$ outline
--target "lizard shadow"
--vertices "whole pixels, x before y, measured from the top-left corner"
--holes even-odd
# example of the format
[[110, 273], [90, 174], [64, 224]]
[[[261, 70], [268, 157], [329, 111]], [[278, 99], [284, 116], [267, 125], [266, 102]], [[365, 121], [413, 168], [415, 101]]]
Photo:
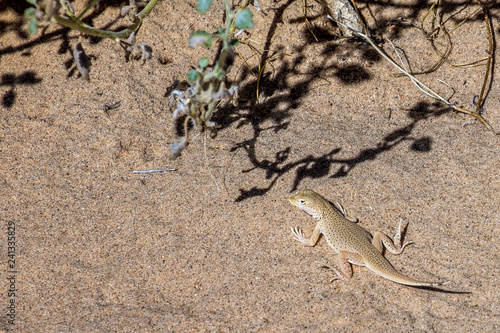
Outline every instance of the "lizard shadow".
[[443, 289], [439, 287], [419, 286], [405, 286], [407, 287], [417, 289], [427, 290], [431, 291], [444, 293], [447, 294], [472, 294], [472, 292], [468, 291], [455, 291], [451, 290]]

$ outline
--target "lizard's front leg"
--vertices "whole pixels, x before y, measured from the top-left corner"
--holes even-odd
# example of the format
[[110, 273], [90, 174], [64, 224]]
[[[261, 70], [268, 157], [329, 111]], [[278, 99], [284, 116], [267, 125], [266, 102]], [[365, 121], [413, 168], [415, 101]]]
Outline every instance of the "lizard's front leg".
[[319, 238], [320, 234], [320, 223], [317, 223], [315, 228], [311, 236], [311, 238], [307, 239], [301, 229], [297, 227], [293, 228], [291, 227], [292, 232], [294, 236], [294, 239], [306, 246], [311, 246], [309, 247], [315, 246]]
[[346, 219], [354, 223], [357, 223], [358, 221], [358, 219], [357, 218], [347, 214], [346, 210], [343, 207], [339, 202], [335, 202], [334, 205], [342, 214]]

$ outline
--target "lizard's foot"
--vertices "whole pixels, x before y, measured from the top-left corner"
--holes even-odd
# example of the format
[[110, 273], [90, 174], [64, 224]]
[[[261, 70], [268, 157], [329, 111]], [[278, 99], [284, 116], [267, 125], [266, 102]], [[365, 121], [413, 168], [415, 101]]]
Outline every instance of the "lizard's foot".
[[347, 282], [348, 279], [344, 276], [343, 275], [340, 271], [333, 267], [326, 264], [320, 264], [321, 269], [322, 268], [325, 268], [330, 270], [333, 271], [334, 275], [330, 280], [329, 282], [332, 283], [333, 281], [340, 280], [346, 282]]
[[393, 239], [386, 235], [380, 232], [376, 232], [373, 236], [372, 243], [378, 250], [378, 251], [382, 253], [384, 248], [391, 253], [397, 255], [402, 254], [406, 246], [415, 243], [411, 241], [406, 242], [401, 247], [401, 220], [398, 226], [398, 229]]
[[401, 237], [402, 233], [401, 228], [402, 219], [400, 219], [398, 226], [398, 228], [394, 236], [394, 244], [396, 248], [398, 253], [391, 252], [395, 254], [401, 254], [406, 246], [414, 243], [415, 242], [409, 241], [405, 243], [401, 246]]
[[304, 234], [300, 228], [296, 227], [291, 229], [292, 232], [295, 240], [299, 242], [305, 246], [311, 247], [315, 245], [317, 242], [319, 238], [320, 234], [320, 228], [317, 226], [314, 230], [312, 234], [311, 238], [306, 238]]
[[300, 228], [296, 227], [295, 228], [291, 227], [291, 230], [294, 236], [294, 239], [299, 242], [305, 245], [308, 240], [308, 238], [306, 238], [303, 232]]

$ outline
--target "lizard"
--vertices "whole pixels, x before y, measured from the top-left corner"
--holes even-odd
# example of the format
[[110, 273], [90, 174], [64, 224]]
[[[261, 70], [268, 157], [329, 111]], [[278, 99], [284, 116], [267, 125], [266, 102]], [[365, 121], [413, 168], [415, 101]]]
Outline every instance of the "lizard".
[[391, 281], [406, 285], [418, 287], [433, 287], [440, 286], [449, 282], [423, 282], [404, 275], [396, 270], [382, 254], [384, 247], [393, 254], [401, 254], [406, 246], [414, 242], [406, 242], [401, 247], [401, 220], [393, 242], [390, 237], [380, 232], [376, 232], [373, 236], [363, 228], [356, 224], [357, 220], [348, 216], [340, 204], [333, 205], [321, 195], [310, 189], [304, 189], [289, 198], [290, 202], [317, 220], [316, 226], [310, 238], [306, 238], [302, 230], [297, 227], [291, 229], [295, 240], [306, 246], [315, 246], [321, 234], [325, 237], [328, 244], [338, 256], [340, 271], [330, 266], [335, 275], [330, 281], [339, 280], [348, 281], [352, 276], [352, 269], [351, 264], [367, 267], [377, 274]]

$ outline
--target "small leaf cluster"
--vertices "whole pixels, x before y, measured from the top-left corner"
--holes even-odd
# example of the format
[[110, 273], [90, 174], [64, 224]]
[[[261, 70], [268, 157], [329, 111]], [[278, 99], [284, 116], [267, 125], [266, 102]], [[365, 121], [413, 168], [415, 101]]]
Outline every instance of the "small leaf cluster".
[[[132, 59], [139, 60], [142, 64], [151, 57], [152, 48], [144, 44], [136, 45], [135, 43], [136, 35], [142, 23], [142, 21], [151, 11], [155, 6], [159, 0], [148, 0], [140, 12], [135, 0], [129, 0], [129, 4], [121, 7], [121, 16], [128, 16], [131, 24], [121, 31], [113, 31], [98, 29], [91, 26], [83, 22], [86, 13], [97, 5], [98, 0], [90, 0], [86, 6], [80, 13], [76, 13], [74, 7], [69, 0], [25, 0], [33, 6], [28, 8], [24, 12], [25, 17], [29, 18], [28, 25], [28, 31], [32, 34], [36, 34], [38, 30], [40, 22], [44, 21], [62, 25], [88, 35], [111, 39], [119, 43], [125, 50], [127, 59]], [[88, 66], [81, 60], [85, 58], [82, 44], [79, 42], [73, 51], [76, 64], [83, 77], [89, 79], [89, 62]]]
[[[216, 33], [209, 33], [203, 30], [197, 30], [191, 33], [189, 44], [191, 48], [202, 46], [208, 49], [212, 46], [214, 40], [218, 40], [222, 43], [221, 51], [211, 67], [209, 57], [202, 57], [198, 63], [198, 68], [192, 70], [186, 75], [190, 86], [184, 91], [175, 89], [171, 92], [169, 100], [169, 107], [173, 114], [174, 120], [182, 122], [183, 132], [171, 146], [173, 159], [177, 158], [188, 144], [189, 124], [192, 123], [201, 132], [209, 130], [211, 138], [215, 138], [217, 134], [217, 125], [210, 120], [215, 109], [222, 100], [231, 100], [236, 106], [238, 95], [238, 87], [228, 85], [227, 75], [234, 61], [235, 55], [235, 47], [238, 43], [238, 39], [232, 38], [231, 33], [234, 28], [245, 30], [253, 27], [252, 14], [248, 7], [232, 10], [227, 0], [223, 0], [225, 9], [225, 27], [218, 27]], [[202, 15], [209, 10], [212, 0], [197, 0], [196, 5], [197, 9]]]
[[33, 6], [26, 9], [24, 13], [25, 17], [29, 18], [28, 25], [28, 30], [30, 34], [36, 34], [38, 30], [38, 20], [41, 20], [45, 18], [44, 12], [46, 9], [49, 13], [53, 14], [56, 9], [57, 3], [51, 2], [41, 1], [41, 4], [39, 5], [36, 0], [25, 0]]

